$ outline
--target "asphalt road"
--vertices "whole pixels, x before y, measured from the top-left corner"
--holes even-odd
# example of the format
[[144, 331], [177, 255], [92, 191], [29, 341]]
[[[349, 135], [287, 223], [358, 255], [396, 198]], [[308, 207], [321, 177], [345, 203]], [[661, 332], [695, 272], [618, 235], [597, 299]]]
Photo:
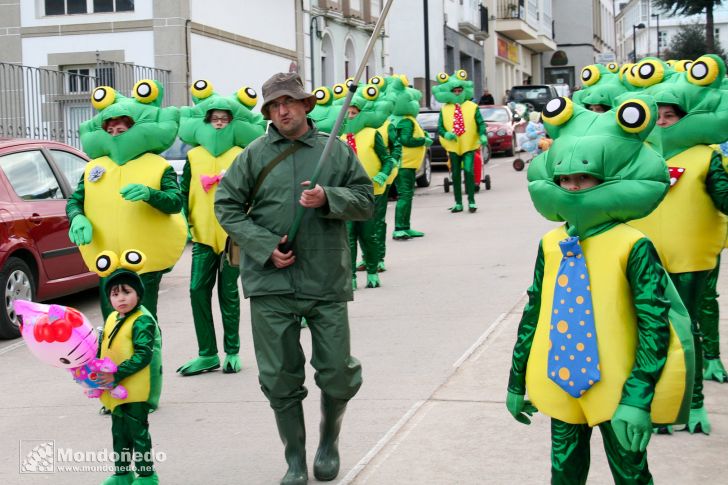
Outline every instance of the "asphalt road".
[[[353, 354], [363, 362], [364, 386], [348, 407], [340, 442], [342, 461], [339, 483], [507, 483], [517, 476], [522, 484], [548, 482], [548, 423], [543, 417], [528, 430], [511, 419], [503, 407], [510, 351], [525, 289], [530, 285], [539, 236], [554, 226], [536, 213], [527, 194], [525, 172], [514, 172], [510, 158], [494, 158], [487, 166], [493, 188], [477, 193], [478, 212], [451, 214], [452, 192], [446, 194], [441, 183], [447, 172], [435, 171], [431, 187], [417, 189], [412, 219], [414, 228], [426, 232], [424, 239], [389, 242], [381, 289], [365, 289], [363, 272], [350, 311]], [[177, 267], [162, 280], [158, 313], [163, 331], [165, 380], [160, 409], [150, 417], [150, 429], [156, 451], [165, 454], [156, 467], [163, 484], [274, 484], [284, 475], [285, 463], [272, 412], [258, 387], [247, 301], [241, 303], [242, 373], [231, 375], [216, 373], [183, 378], [173, 370], [197, 353], [188, 295], [190, 255], [189, 247]], [[111, 448], [110, 418], [98, 415], [99, 402], [87, 399], [63, 371], [38, 364], [20, 342], [1, 342], [0, 363], [4, 370], [0, 408], [0, 483], [53, 484], [99, 483], [108, 473], [101, 471], [59, 471], [59, 465], [96, 466], [109, 464], [83, 461], [56, 463], [56, 472], [45, 474], [20, 473], [18, 468], [32, 448], [51, 441], [57, 450], [87, 453]], [[318, 442], [319, 396], [310, 366], [306, 369], [309, 395], [304, 404], [307, 421], [309, 468]], [[79, 308], [94, 322], [101, 322], [94, 291], [62, 299], [61, 303]], [[694, 437], [706, 448], [726, 449], [726, 430], [709, 439]], [[521, 467], [521, 448], [536, 450], [539, 467]], [[310, 356], [310, 336], [302, 331], [303, 350]], [[610, 482], [606, 465], [595, 465], [605, 483]], [[390, 203], [388, 215], [390, 235], [393, 225], [394, 205]], [[727, 428], [725, 398], [718, 407]], [[716, 386], [723, 397], [728, 397], [728, 386]], [[728, 471], [724, 458], [719, 466]]]

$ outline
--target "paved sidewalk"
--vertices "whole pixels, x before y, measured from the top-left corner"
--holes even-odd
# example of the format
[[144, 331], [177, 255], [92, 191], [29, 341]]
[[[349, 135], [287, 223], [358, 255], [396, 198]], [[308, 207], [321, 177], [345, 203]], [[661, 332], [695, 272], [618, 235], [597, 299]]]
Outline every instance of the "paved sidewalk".
[[[509, 312], [491, 324], [478, 341], [454, 366], [453, 374], [427, 400], [416, 403], [392, 430], [339, 483], [372, 484], [469, 484], [550, 483], [550, 460], [549, 419], [539, 413], [528, 427], [515, 421], [506, 410], [504, 402], [512, 349], [523, 306], [526, 300], [525, 295]], [[677, 432], [672, 436], [654, 436], [649, 446], [649, 464], [656, 483], [725, 483], [728, 472], [728, 384], [706, 382], [706, 403], [714, 430], [710, 436]], [[592, 437], [592, 461], [589, 484], [613, 484], [602, 446], [600, 433], [596, 429]], [[724, 343], [728, 334], [728, 299], [721, 300], [721, 331]], [[727, 278], [721, 278], [718, 291], [728, 296]], [[722, 275], [728, 275], [725, 267]]]

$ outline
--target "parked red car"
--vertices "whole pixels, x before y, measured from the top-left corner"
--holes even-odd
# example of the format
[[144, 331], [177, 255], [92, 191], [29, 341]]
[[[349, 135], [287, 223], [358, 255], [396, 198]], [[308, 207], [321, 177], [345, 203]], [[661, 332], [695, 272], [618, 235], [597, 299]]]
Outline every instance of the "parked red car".
[[488, 144], [490, 148], [491, 153], [500, 152], [504, 152], [508, 156], [513, 156], [516, 145], [515, 126], [521, 120], [515, 120], [512, 112], [507, 106], [499, 105], [493, 105], [491, 106], [482, 106], [479, 108], [482, 116], [487, 125]]
[[0, 338], [14, 338], [19, 336], [18, 320], [13, 307], [14, 299], [41, 301], [66, 295], [97, 286], [99, 277], [87, 269], [77, 248], [68, 238], [69, 223], [65, 211], [66, 201], [77, 185], [88, 159], [83, 153], [63, 143], [37, 140], [0, 138], [0, 292], [4, 298], [0, 316]]

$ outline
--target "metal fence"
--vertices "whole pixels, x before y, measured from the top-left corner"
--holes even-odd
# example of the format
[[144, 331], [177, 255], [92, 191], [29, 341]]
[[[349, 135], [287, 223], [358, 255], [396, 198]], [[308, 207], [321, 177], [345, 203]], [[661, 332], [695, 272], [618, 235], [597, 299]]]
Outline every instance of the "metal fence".
[[[166, 86], [171, 71], [131, 64], [105, 61], [98, 59], [95, 65], [71, 68], [60, 71], [4, 63], [0, 62], [0, 137], [9, 137], [56, 140], [80, 148], [79, 127], [82, 122], [91, 118], [95, 114], [90, 101], [91, 93], [97, 86], [109, 86], [128, 97], [135, 83], [142, 79], [156, 79]], [[169, 104], [169, 95], [165, 92], [164, 105]]]

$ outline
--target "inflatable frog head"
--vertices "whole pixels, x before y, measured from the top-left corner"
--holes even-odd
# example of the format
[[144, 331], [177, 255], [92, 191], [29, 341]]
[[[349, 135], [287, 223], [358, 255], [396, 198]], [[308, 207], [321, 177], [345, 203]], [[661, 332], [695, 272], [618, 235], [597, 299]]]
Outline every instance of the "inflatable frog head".
[[[92, 94], [92, 105], [100, 113], [80, 125], [80, 136], [83, 149], [91, 159], [107, 156], [117, 164], [122, 165], [146, 152], [161, 153], [173, 144], [178, 130], [179, 112], [176, 107], [160, 108], [164, 93], [163, 86], [155, 80], [140, 80], [132, 89], [133, 98], [127, 98], [109, 86], [102, 86], [95, 89]], [[122, 133], [114, 136], [106, 131], [110, 122], [115, 119], [125, 120], [125, 124], [128, 129]]]
[[393, 76], [387, 80], [387, 91], [388, 95], [393, 102], [393, 116], [415, 116], [419, 113], [422, 94], [419, 90], [409, 87], [406, 79], [402, 76]]
[[438, 85], [432, 87], [432, 91], [435, 98], [439, 103], [448, 104], [460, 104], [473, 98], [474, 89], [473, 82], [468, 80], [466, 71], [461, 69], [450, 75], [443, 72], [437, 75]]
[[[333, 127], [341, 109], [341, 104], [334, 104], [334, 94], [333, 89], [324, 86], [315, 89], [313, 93], [316, 99], [316, 105], [308, 115], [314, 122], [319, 131], [330, 133]], [[342, 94], [346, 92], [344, 85], [340, 85]]]
[[[571, 235], [584, 236], [591, 229], [612, 221], [623, 222], [642, 217], [650, 213], [660, 202], [669, 188], [668, 171], [663, 158], [644, 141], [654, 126], [657, 118], [657, 106], [652, 98], [641, 93], [628, 93], [615, 109], [606, 113], [596, 113], [586, 109], [566, 98], [555, 98], [547, 104], [542, 114], [546, 129], [555, 140], [549, 150], [536, 157], [530, 164], [528, 172], [529, 192], [536, 209], [546, 218], [553, 221], [567, 221]], [[570, 191], [560, 186], [561, 176], [587, 174], [601, 181], [598, 185], [584, 190]]]
[[354, 118], [347, 119], [344, 131], [348, 133], [357, 133], [366, 127], [379, 128], [387, 119], [391, 115], [393, 104], [389, 97], [385, 95], [374, 85], [368, 84], [359, 86], [352, 99], [351, 106], [356, 108], [360, 111]]
[[[214, 93], [212, 84], [206, 80], [198, 80], [193, 83], [190, 89], [193, 98], [194, 106], [190, 107], [182, 107], [180, 111], [180, 125], [179, 136], [181, 140], [190, 145], [203, 147], [211, 154], [216, 157], [221, 155], [235, 146], [245, 147], [256, 138], [264, 134], [267, 124], [262, 115], [251, 111], [256, 104], [258, 97], [256, 92], [250, 87], [242, 87], [233, 95], [226, 97]], [[224, 128], [216, 129], [210, 121], [210, 116], [214, 110], [225, 111], [229, 113], [230, 121]]]
[[587, 66], [581, 71], [581, 79], [583, 86], [581, 90], [575, 92], [572, 98], [574, 102], [582, 106], [587, 107], [591, 105], [598, 105], [605, 106], [607, 111], [614, 106], [615, 99], [627, 91], [626, 85], [622, 83], [617, 72], [618, 68], [616, 64], [611, 63], [607, 66], [599, 64]]
[[685, 114], [677, 123], [666, 127], [657, 126], [648, 141], [654, 143], [667, 159], [695, 145], [721, 143], [728, 138], [728, 92], [723, 86], [726, 73], [726, 66], [721, 58], [712, 54], [707, 54], [684, 66], [689, 66], [686, 71], [674, 70], [658, 59], [650, 58], [643, 59], [629, 78], [631, 83], [639, 83], [646, 93], [652, 96], [658, 105], [667, 104], [676, 106]]

